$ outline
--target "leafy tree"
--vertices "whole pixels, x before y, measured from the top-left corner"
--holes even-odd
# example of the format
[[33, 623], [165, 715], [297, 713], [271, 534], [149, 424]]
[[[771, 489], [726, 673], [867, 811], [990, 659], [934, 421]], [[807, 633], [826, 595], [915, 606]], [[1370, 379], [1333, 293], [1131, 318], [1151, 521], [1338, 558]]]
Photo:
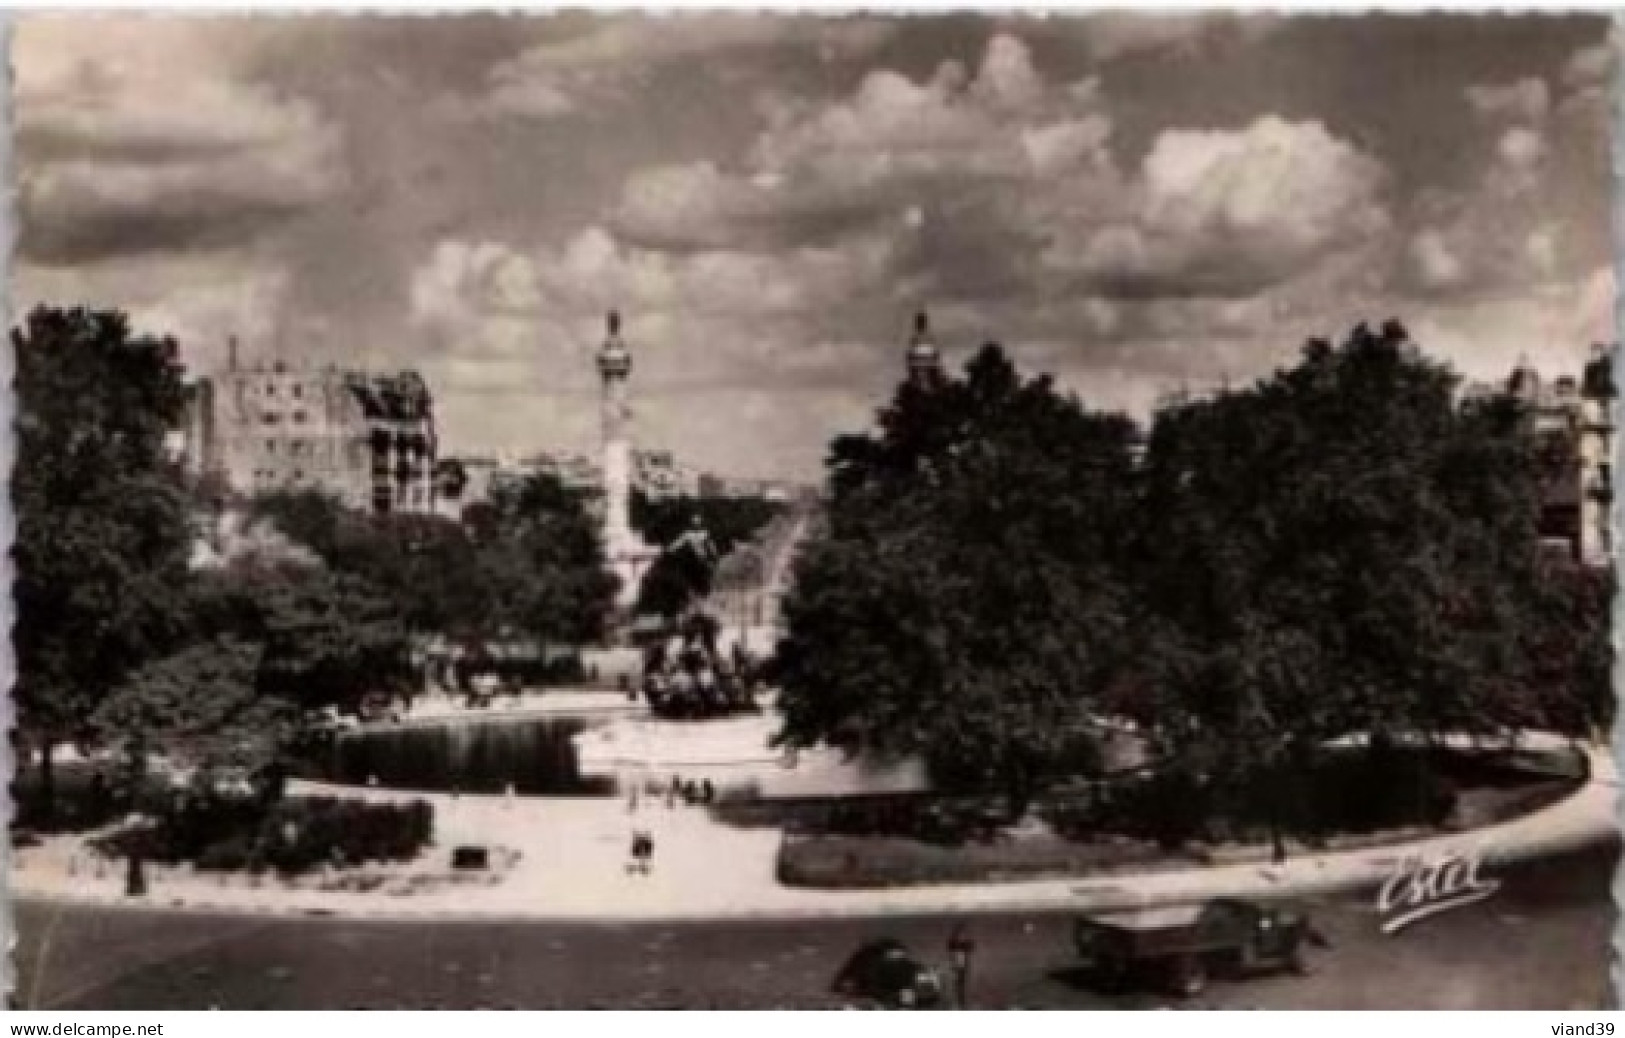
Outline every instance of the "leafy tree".
[[537, 474], [513, 484], [501, 484], [493, 490], [490, 500], [466, 509], [464, 519], [481, 560], [483, 575], [498, 588], [498, 616], [514, 629], [545, 641], [579, 644], [601, 639], [616, 591], [616, 578], [608, 572], [596, 525], [588, 513], [581, 495], [552, 476]]
[[401, 623], [411, 632], [440, 634], [475, 641], [518, 633], [564, 641], [596, 638], [613, 591], [596, 542], [596, 531], [579, 497], [551, 478], [540, 476], [524, 483], [499, 486], [490, 500], [470, 505], [462, 523], [436, 516], [369, 516], [346, 508], [339, 500], [314, 492], [281, 492], [260, 498], [254, 507], [297, 541], [307, 545], [335, 571], [357, 578], [396, 606]]
[[491, 634], [501, 622], [494, 614], [495, 597], [468, 530], [456, 521], [433, 515], [372, 516], [348, 508], [336, 497], [314, 490], [285, 490], [263, 495], [253, 502], [253, 513], [266, 517], [293, 540], [308, 547], [332, 569], [358, 578], [397, 606], [401, 621], [409, 631], [475, 637]]
[[92, 735], [91, 717], [104, 697], [141, 665], [171, 649], [181, 634], [182, 595], [192, 534], [179, 474], [164, 454], [166, 433], [180, 427], [185, 396], [174, 342], [134, 335], [120, 313], [38, 308], [11, 335], [16, 364], [18, 454], [11, 488], [17, 516], [15, 600], [18, 612], [14, 635], [18, 664], [16, 698], [20, 731], [40, 750], [42, 793], [48, 809], [52, 794], [51, 759], [54, 746]]
[[830, 461], [833, 496], [826, 529], [803, 549], [786, 609], [788, 629], [775, 662], [785, 720], [780, 740], [796, 747], [823, 743], [884, 754], [923, 754], [941, 780], [954, 787], [1003, 792], [1017, 809], [1058, 774], [1097, 766], [1098, 695], [1123, 668], [1130, 594], [1123, 562], [1134, 515], [1134, 425], [1120, 416], [1092, 412], [1057, 392], [1047, 377], [1023, 380], [997, 346], [988, 346], [967, 367], [964, 377], [926, 388], [907, 383], [880, 417], [878, 432], [837, 440]]
[[104, 744], [114, 748], [131, 791], [139, 791], [158, 759], [188, 778], [194, 791], [207, 796], [217, 792], [221, 782], [267, 775], [294, 732], [296, 715], [288, 702], [264, 695], [256, 688], [262, 653], [259, 645], [228, 638], [199, 643], [139, 667], [99, 705], [92, 718]]
[[411, 679], [410, 643], [396, 605], [359, 577], [320, 566], [283, 564], [252, 568], [236, 566], [200, 577], [194, 600], [194, 629], [198, 639], [208, 641], [242, 641], [259, 650], [252, 686], [260, 697], [280, 702], [299, 712], [332, 707], [353, 713], [368, 693], [393, 690]]
[[1615, 706], [1612, 682], [1611, 614], [1615, 592], [1615, 579], [1611, 570], [1568, 565], [1552, 565], [1530, 603], [1531, 621], [1522, 645], [1528, 667], [1508, 692], [1509, 708], [1522, 710], [1508, 717], [1508, 723], [1522, 727], [1539, 727], [1575, 735], [1603, 733], [1613, 722]]
[[1538, 466], [1515, 403], [1505, 399], [1456, 404], [1454, 374], [1423, 357], [1400, 325], [1390, 321], [1379, 333], [1361, 325], [1339, 346], [1312, 340], [1298, 363], [1249, 389], [1167, 409], [1157, 416], [1149, 444], [1140, 556], [1144, 559], [1142, 653], [1162, 755], [1190, 790], [1250, 790], [1269, 799], [1276, 830], [1305, 825], [1291, 797], [1331, 739], [1367, 735], [1377, 746], [1400, 734], [1503, 733], [1532, 722], [1542, 711], [1529, 698], [1524, 636], [1546, 580], [1535, 533]]

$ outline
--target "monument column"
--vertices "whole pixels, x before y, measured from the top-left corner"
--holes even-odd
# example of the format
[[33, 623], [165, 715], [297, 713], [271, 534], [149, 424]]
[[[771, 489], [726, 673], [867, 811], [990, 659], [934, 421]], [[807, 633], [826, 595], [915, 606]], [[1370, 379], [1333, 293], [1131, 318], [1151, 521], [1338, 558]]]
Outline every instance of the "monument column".
[[623, 611], [635, 605], [641, 580], [656, 554], [633, 530], [630, 515], [633, 469], [629, 384], [632, 362], [630, 352], [620, 335], [620, 316], [613, 311], [608, 318], [608, 335], [596, 359], [602, 380], [601, 412], [603, 444], [603, 481], [604, 507], [602, 536], [608, 567], [621, 581], [616, 603]]
[[632, 366], [631, 356], [620, 335], [620, 316], [612, 311], [608, 318], [608, 335], [599, 353], [598, 364], [602, 380], [603, 481], [605, 500], [603, 537], [606, 551], [613, 565], [634, 543], [630, 521], [630, 502], [632, 455], [630, 436], [630, 408], [628, 400], [628, 382]]

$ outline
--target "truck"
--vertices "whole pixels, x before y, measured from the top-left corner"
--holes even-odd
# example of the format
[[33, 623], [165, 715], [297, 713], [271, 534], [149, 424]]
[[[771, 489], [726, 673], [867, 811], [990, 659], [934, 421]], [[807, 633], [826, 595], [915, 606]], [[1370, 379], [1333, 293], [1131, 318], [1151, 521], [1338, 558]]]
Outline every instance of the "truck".
[[1219, 975], [1240, 977], [1287, 970], [1300, 974], [1309, 971], [1304, 956], [1305, 946], [1328, 947], [1329, 943], [1304, 913], [1289, 906], [1267, 907], [1242, 899], [1216, 898], [1207, 901], [1086, 915], [1076, 918], [1072, 937], [1079, 956], [1104, 986], [1120, 990], [1136, 980], [1157, 980], [1178, 998], [1193, 998], [1204, 992], [1209, 976]]

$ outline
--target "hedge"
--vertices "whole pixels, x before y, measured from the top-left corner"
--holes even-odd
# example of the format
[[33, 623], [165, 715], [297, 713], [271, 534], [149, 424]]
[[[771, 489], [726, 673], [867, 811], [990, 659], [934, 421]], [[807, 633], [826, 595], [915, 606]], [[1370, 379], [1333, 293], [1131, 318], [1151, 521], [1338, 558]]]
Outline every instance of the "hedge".
[[239, 802], [192, 805], [166, 813], [155, 824], [121, 833], [98, 842], [99, 849], [120, 857], [136, 853], [150, 860], [173, 863], [192, 862], [201, 870], [261, 872], [271, 870], [293, 876], [322, 866], [347, 867], [369, 862], [410, 860], [433, 839], [432, 807], [422, 800], [404, 804], [378, 804], [362, 801], [320, 797], [287, 799], [266, 810]]

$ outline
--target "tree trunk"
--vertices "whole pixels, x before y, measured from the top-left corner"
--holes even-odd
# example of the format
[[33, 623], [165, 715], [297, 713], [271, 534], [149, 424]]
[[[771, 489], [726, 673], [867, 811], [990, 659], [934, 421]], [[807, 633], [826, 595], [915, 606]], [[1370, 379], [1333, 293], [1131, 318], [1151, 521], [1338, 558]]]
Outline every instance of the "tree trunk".
[[1284, 802], [1286, 783], [1286, 775], [1278, 773], [1272, 789], [1269, 794], [1269, 820], [1272, 860], [1273, 864], [1279, 865], [1285, 862], [1286, 852], [1283, 831]]
[[39, 768], [40, 785], [38, 809], [40, 821], [48, 824], [54, 820], [55, 812], [55, 781], [53, 756], [55, 744], [53, 740], [47, 739], [40, 745]]

